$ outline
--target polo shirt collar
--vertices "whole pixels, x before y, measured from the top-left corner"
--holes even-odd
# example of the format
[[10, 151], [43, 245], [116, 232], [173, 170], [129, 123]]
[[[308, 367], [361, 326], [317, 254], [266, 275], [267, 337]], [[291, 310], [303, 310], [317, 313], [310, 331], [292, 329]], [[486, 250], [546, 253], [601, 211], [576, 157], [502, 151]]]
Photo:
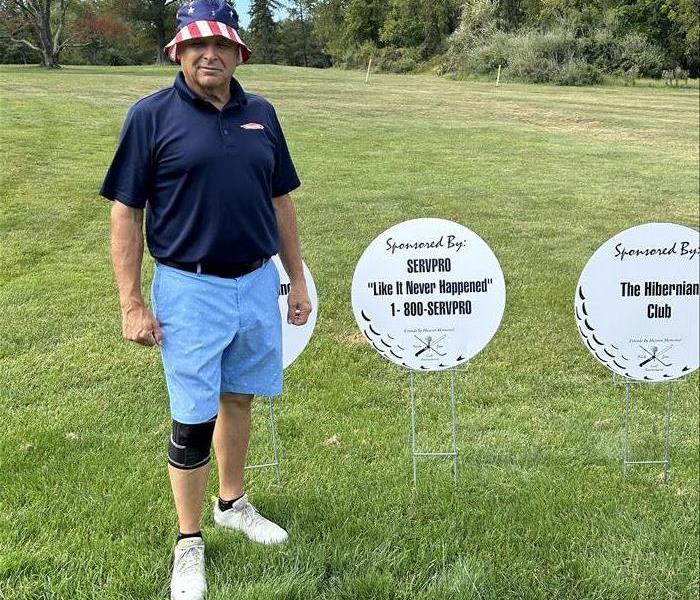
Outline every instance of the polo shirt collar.
[[[181, 98], [194, 105], [201, 108], [210, 108], [217, 110], [210, 102], [203, 99], [196, 94], [190, 89], [185, 80], [184, 75], [181, 70], [177, 75], [175, 81], [174, 86]], [[230, 84], [230, 99], [223, 110], [239, 106], [244, 106], [248, 103], [243, 89], [236, 79], [232, 77]]]

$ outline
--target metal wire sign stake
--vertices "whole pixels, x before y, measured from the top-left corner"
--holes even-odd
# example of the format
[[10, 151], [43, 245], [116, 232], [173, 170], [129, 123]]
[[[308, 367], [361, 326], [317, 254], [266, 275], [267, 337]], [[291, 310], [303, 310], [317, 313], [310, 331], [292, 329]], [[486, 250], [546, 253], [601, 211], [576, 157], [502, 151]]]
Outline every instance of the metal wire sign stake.
[[455, 485], [458, 480], [458, 462], [457, 429], [456, 406], [455, 383], [455, 368], [449, 369], [450, 377], [451, 431], [451, 438], [452, 452], [417, 451], [416, 416], [415, 371], [409, 371], [411, 410], [411, 441], [413, 468], [413, 485], [415, 486], [417, 482], [417, 460], [421, 457], [439, 457], [452, 458], [453, 464], [453, 472]]
[[[455, 483], [458, 477], [457, 420], [455, 389], [455, 367], [465, 364], [488, 344], [499, 327], [505, 306], [505, 280], [498, 260], [484, 240], [463, 225], [442, 219], [426, 218], [410, 220], [396, 225], [383, 232], [372, 241], [359, 260], [354, 273], [352, 285], [352, 303], [356, 322], [369, 344], [386, 359], [409, 370], [409, 389], [411, 409], [411, 450], [414, 486], [417, 479], [417, 462], [419, 458], [442, 457], [452, 459]], [[450, 371], [451, 433], [451, 451], [445, 452], [419, 449], [416, 432], [416, 373]]]
[[624, 426], [623, 449], [623, 475], [627, 475], [628, 465], [643, 464], [661, 464], [664, 466], [663, 477], [663, 482], [667, 483], [669, 478], [670, 460], [670, 429], [672, 398], [672, 382], [667, 382], [666, 407], [664, 421], [664, 456], [663, 460], [629, 460], [630, 452], [629, 434], [630, 426], [631, 388], [632, 383], [627, 382], [625, 386], [625, 403]]
[[[698, 231], [684, 226], [666, 223], [649, 223], [632, 227], [617, 234], [601, 245], [589, 259], [580, 276], [574, 299], [574, 310], [577, 327], [583, 343], [596, 359], [613, 372], [613, 385], [625, 384], [624, 428], [622, 450], [623, 475], [627, 475], [628, 467], [635, 464], [663, 464], [663, 481], [668, 482], [670, 465], [670, 429], [672, 398], [672, 381], [686, 378], [699, 367], [700, 313], [698, 301], [700, 296], [700, 236]], [[630, 429], [631, 387], [635, 381], [640, 384], [661, 383], [668, 386], [664, 424], [664, 460], [630, 460]]]
[[[315, 327], [318, 311], [318, 296], [313, 278], [307, 266], [303, 263], [303, 270], [313, 310], [308, 320], [304, 325], [298, 326], [287, 321], [288, 307], [288, 297], [290, 290], [290, 280], [278, 256], [274, 255], [271, 260], [278, 272], [280, 283], [278, 303], [282, 325], [282, 342], [283, 364], [284, 370], [296, 360], [309, 343]], [[274, 468], [277, 486], [281, 486], [280, 460], [275, 411], [274, 406], [275, 397], [269, 397], [269, 413], [270, 441], [273, 453], [273, 461], [265, 463], [246, 465], [245, 470], [269, 468]]]
[[246, 465], [244, 470], [250, 470], [266, 468], [274, 468], [275, 474], [275, 480], [278, 487], [281, 487], [281, 477], [276, 422], [274, 407], [274, 397], [269, 397], [269, 422], [271, 438], [271, 443], [273, 454], [273, 458], [272, 462], [258, 464]]

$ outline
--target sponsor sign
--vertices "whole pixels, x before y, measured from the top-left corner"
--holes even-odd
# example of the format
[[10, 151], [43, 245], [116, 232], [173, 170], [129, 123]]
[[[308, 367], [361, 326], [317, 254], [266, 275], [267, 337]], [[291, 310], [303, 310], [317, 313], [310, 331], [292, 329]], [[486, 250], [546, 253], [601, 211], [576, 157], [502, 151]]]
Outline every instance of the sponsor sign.
[[282, 320], [283, 354], [283, 365], [285, 369], [297, 359], [309, 343], [315, 327], [318, 311], [318, 299], [315, 284], [311, 274], [305, 263], [303, 264], [304, 274], [312, 307], [312, 311], [306, 324], [299, 326], [287, 323], [288, 306], [287, 302], [290, 289], [290, 280], [277, 254], [271, 259], [278, 271], [280, 279], [279, 308]]
[[447, 220], [427, 218], [407, 221], [394, 226], [379, 235], [367, 248], [357, 264], [352, 283], [352, 302], [355, 318], [360, 329], [373, 348], [388, 360], [409, 369], [434, 371], [453, 367], [473, 357], [485, 347], [498, 329], [505, 307], [505, 282], [498, 260], [485, 242], [468, 228]]
[[699, 342], [699, 305], [700, 239], [698, 231], [681, 225], [652, 223], [633, 227], [618, 234], [606, 242], [594, 253], [582, 272], [575, 294], [575, 319], [583, 342], [596, 359], [617, 374], [640, 381], [668, 381], [688, 374], [698, 368]]

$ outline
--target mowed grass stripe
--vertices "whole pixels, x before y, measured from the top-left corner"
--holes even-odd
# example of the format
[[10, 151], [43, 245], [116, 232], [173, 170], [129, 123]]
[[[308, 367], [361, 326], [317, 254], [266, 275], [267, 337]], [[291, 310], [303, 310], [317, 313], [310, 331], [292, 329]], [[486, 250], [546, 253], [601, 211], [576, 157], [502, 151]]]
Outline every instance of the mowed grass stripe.
[[[249, 486], [259, 507], [291, 529], [292, 543], [281, 549], [260, 548], [206, 526], [211, 598], [437, 599], [490, 598], [697, 598], [698, 532], [698, 375], [674, 386], [671, 483], [660, 485], [655, 467], [637, 467], [621, 478], [620, 450], [623, 391], [580, 345], [571, 310], [576, 281], [590, 254], [616, 231], [647, 221], [670, 221], [698, 227], [698, 90], [651, 88], [571, 88], [447, 81], [427, 76], [373, 76], [366, 87], [362, 73], [246, 65], [239, 73], [243, 86], [274, 101], [304, 184], [296, 194], [305, 258], [316, 278], [321, 304], [316, 334], [305, 354], [288, 370], [285, 395], [278, 403], [284, 487], [276, 491], [270, 472], [250, 472]], [[108, 257], [108, 204], [96, 196], [128, 107], [138, 98], [171, 83], [174, 68], [67, 68], [56, 74], [25, 67], [0, 67], [0, 232], [0, 420], [0, 599], [165, 599], [175, 524], [163, 459], [169, 424], [166, 393], [157, 353], [120, 342], [118, 305]], [[411, 489], [406, 375], [374, 354], [357, 333], [348, 297], [354, 265], [370, 240], [398, 220], [429, 216], [453, 219], [473, 229], [489, 243], [501, 262], [508, 286], [506, 314], [494, 340], [458, 379], [461, 482], [453, 487], [448, 461], [420, 462], [418, 490]], [[423, 448], [447, 448], [449, 419], [445, 380], [429, 374], [419, 381], [419, 439]], [[638, 459], [662, 454], [663, 390], [635, 388], [633, 451]], [[269, 458], [265, 401], [256, 405], [252, 462]], [[144, 292], [150, 281], [150, 262], [145, 262]]]

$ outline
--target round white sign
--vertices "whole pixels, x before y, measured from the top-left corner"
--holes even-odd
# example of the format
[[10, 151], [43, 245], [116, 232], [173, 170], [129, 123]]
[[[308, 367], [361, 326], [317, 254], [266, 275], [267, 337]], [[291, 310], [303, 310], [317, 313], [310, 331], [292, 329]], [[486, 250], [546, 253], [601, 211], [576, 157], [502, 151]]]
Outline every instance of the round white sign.
[[616, 235], [601, 246], [588, 261], [580, 277], [575, 296], [575, 314], [579, 332], [585, 345], [598, 360], [615, 373], [632, 379], [646, 381], [667, 381], [690, 373], [698, 368], [699, 344], [699, 293], [700, 237], [698, 231], [681, 225], [653, 223], [633, 227]]
[[439, 370], [453, 367], [473, 357], [485, 347], [498, 329], [505, 307], [505, 281], [498, 260], [485, 242], [468, 228], [448, 220], [427, 218], [407, 221], [394, 226], [379, 235], [366, 249], [356, 267], [352, 284], [352, 305], [358, 326], [374, 349], [390, 361], [410, 369]]
[[312, 307], [312, 311], [306, 323], [300, 326], [287, 323], [288, 306], [287, 301], [290, 288], [290, 280], [277, 254], [271, 259], [278, 271], [280, 279], [279, 306], [282, 322], [283, 368], [286, 368], [295, 361], [309, 343], [315, 327], [318, 311], [318, 298], [314, 281], [305, 263], [303, 263], [304, 274]]

